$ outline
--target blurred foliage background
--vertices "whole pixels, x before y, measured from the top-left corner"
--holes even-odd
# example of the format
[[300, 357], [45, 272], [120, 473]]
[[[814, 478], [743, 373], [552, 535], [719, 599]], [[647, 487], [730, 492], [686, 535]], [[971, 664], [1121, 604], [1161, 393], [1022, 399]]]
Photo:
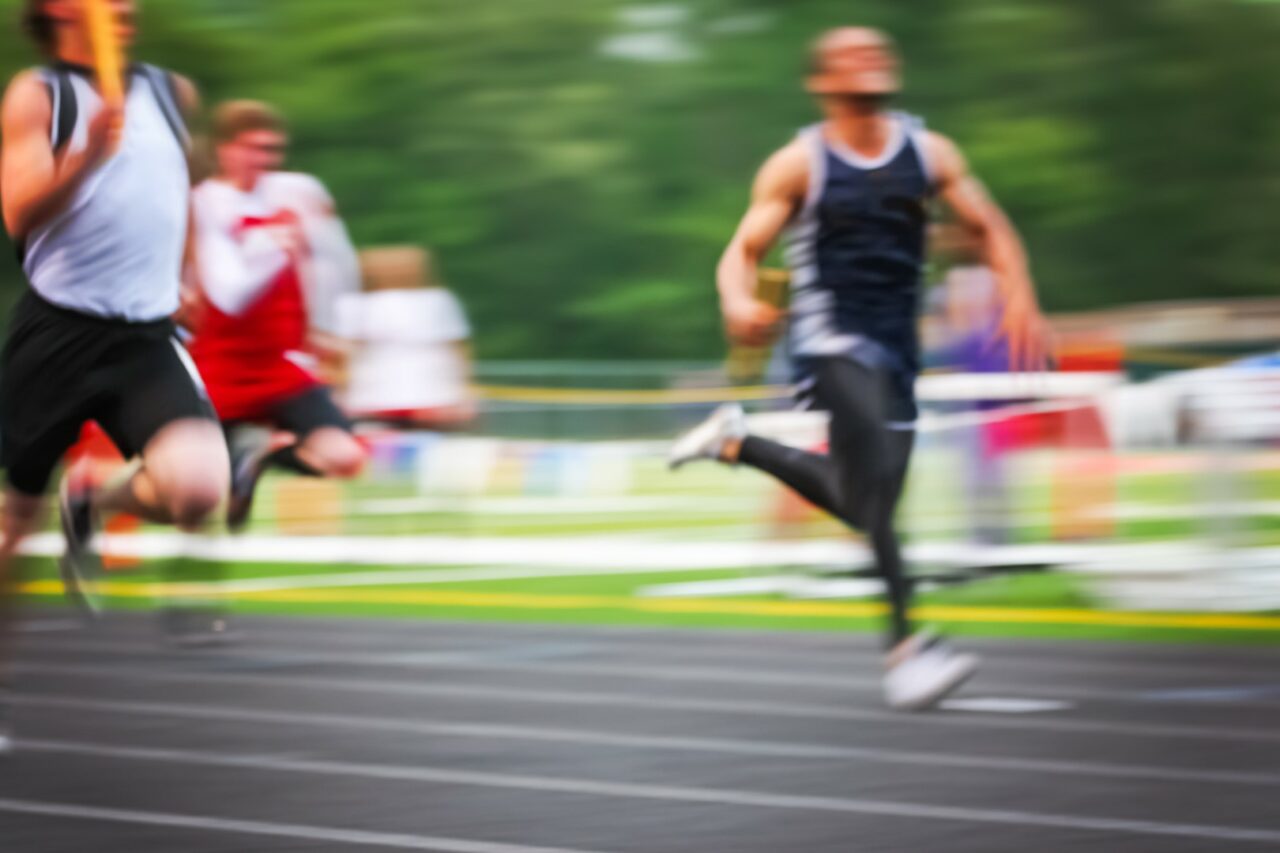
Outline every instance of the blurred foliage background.
[[[723, 352], [712, 287], [713, 264], [742, 210], [755, 166], [817, 112], [799, 87], [808, 40], [825, 27], [852, 22], [882, 26], [899, 38], [907, 63], [905, 106], [957, 140], [1026, 235], [1047, 306], [1064, 310], [1159, 299], [1271, 294], [1280, 263], [1280, 106], [1280, 3], [1263, 0], [866, 0], [698, 0], [645, 4], [615, 0], [143, 0], [141, 58], [181, 70], [202, 85], [207, 101], [253, 96], [277, 103], [293, 120], [296, 167], [319, 174], [333, 190], [359, 244], [413, 241], [436, 248], [449, 281], [470, 307], [485, 358], [706, 358]], [[0, 62], [6, 75], [39, 60], [16, 27], [20, 0], [1, 0]], [[0, 262], [0, 294], [10, 302], [22, 285], [16, 263]]]

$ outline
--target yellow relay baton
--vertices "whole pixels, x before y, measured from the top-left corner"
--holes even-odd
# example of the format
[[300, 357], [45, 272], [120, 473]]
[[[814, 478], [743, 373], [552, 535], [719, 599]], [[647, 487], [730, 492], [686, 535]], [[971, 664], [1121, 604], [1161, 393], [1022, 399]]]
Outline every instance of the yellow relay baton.
[[[736, 384], [758, 382], [763, 376], [768, 366], [774, 344], [757, 347], [735, 344], [730, 347], [727, 363], [727, 372], [731, 381]], [[789, 300], [790, 282], [790, 273], [785, 270], [764, 268], [759, 271], [756, 292], [757, 299], [778, 308], [783, 308]]]
[[84, 19], [89, 38], [99, 90], [105, 102], [114, 108], [123, 109], [125, 100], [124, 56], [118, 33], [117, 17], [108, 0], [81, 0]]

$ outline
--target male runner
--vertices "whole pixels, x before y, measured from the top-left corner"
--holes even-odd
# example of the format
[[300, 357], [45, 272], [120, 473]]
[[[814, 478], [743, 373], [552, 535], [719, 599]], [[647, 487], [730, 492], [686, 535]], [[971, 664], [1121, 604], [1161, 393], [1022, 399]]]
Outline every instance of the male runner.
[[256, 483], [263, 471], [272, 465], [309, 476], [353, 478], [362, 470], [366, 453], [318, 376], [310, 341], [308, 301], [303, 274], [316, 249], [332, 254], [332, 247], [315, 247], [303, 225], [308, 218], [335, 217], [332, 200], [315, 177], [279, 171], [287, 143], [284, 122], [272, 108], [257, 102], [236, 101], [218, 109], [213, 125], [218, 173], [195, 189], [197, 284], [201, 300], [193, 323], [194, 337], [189, 346], [220, 418], [230, 428], [243, 423], [263, 423], [279, 430], [267, 446], [237, 450], [227, 524], [237, 530], [247, 522]]
[[755, 298], [758, 265], [785, 229], [794, 281], [788, 334], [802, 401], [830, 412], [829, 455], [808, 453], [749, 435], [739, 406], [724, 407], [672, 447], [673, 468], [699, 457], [746, 464], [774, 476], [812, 502], [868, 536], [892, 606], [885, 688], [886, 701], [895, 708], [918, 709], [934, 705], [974, 673], [976, 658], [953, 653], [936, 639], [912, 631], [908, 618], [909, 587], [893, 522], [912, 447], [917, 413], [913, 387], [918, 370], [917, 320], [929, 203], [938, 195], [983, 243], [1005, 304], [1001, 329], [1017, 367], [1040, 367], [1045, 361], [1047, 335], [1019, 237], [949, 139], [926, 130], [916, 118], [888, 109], [900, 89], [899, 61], [887, 36], [867, 28], [841, 28], [824, 34], [814, 45], [807, 88], [821, 103], [826, 121], [808, 128], [766, 162], [756, 179], [751, 204], [718, 268], [718, 287], [729, 337], [752, 345], [771, 339], [781, 324], [784, 313]]
[[[96, 88], [87, 29], [79, 0], [27, 0], [26, 27], [50, 61], [49, 67], [22, 72], [11, 83], [3, 101], [0, 185], [5, 226], [18, 245], [30, 286], [13, 314], [0, 373], [0, 446], [8, 473], [4, 506], [0, 518], [0, 581], [5, 584], [4, 606], [11, 611], [14, 557], [24, 537], [38, 525], [46, 487], [59, 460], [77, 438], [84, 421], [97, 421], [126, 456], [141, 459], [121, 483], [92, 494], [64, 489], [61, 513], [68, 546], [63, 571], [72, 591], [89, 564], [93, 522], [106, 514], [125, 513], [190, 530], [197, 528], [227, 494], [229, 465], [223, 437], [190, 360], [175, 338], [170, 316], [178, 306], [180, 270], [187, 232], [190, 192], [184, 117], [199, 108], [192, 83], [147, 66], [130, 66], [124, 109], [107, 105]], [[112, 0], [122, 44], [134, 37], [135, 11], [132, 0]], [[0, 728], [0, 746], [9, 746], [6, 732]], [[5, 690], [7, 673], [0, 670], [0, 691]]]

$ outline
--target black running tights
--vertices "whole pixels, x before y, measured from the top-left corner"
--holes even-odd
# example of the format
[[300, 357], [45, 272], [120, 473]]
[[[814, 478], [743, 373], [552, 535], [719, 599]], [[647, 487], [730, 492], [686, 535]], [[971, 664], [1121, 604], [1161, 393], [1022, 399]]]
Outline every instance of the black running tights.
[[738, 461], [775, 477], [810, 502], [868, 536], [874, 555], [876, 568], [886, 584], [891, 611], [890, 642], [895, 645], [910, 634], [908, 611], [911, 589], [905, 571], [894, 520], [914, 442], [914, 430], [888, 427], [888, 376], [845, 358], [831, 358], [820, 361], [816, 373], [816, 398], [820, 408], [830, 412], [829, 454], [825, 455], [796, 449], [754, 436], [744, 439]]

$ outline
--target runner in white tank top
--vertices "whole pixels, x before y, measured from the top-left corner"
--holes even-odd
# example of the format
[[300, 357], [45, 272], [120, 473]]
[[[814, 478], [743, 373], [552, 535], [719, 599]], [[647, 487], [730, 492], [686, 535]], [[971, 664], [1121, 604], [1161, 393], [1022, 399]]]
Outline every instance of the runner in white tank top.
[[[49, 303], [84, 313], [140, 323], [169, 317], [177, 309], [180, 271], [188, 221], [190, 177], [185, 152], [164, 114], [159, 96], [147, 76], [136, 68], [129, 75], [124, 128], [115, 154], [85, 178], [58, 214], [31, 228], [25, 236], [24, 270], [34, 290]], [[82, 154], [88, 144], [90, 123], [103, 109], [102, 99], [94, 88], [89, 70], [64, 66], [76, 100], [76, 120], [63, 156]], [[40, 73], [47, 85], [55, 78], [49, 71]]]
[[[187, 529], [198, 528], [226, 494], [230, 470], [225, 444], [198, 379], [174, 337], [170, 315], [176, 307], [188, 216], [189, 186], [182, 112], [196, 110], [199, 98], [190, 82], [142, 65], [129, 71], [124, 105], [105, 105], [88, 70], [92, 57], [80, 3], [69, 0], [27, 0], [24, 23], [52, 64], [48, 68], [23, 72], [12, 81], [3, 99], [0, 195], [6, 229], [24, 255], [24, 268], [32, 284], [12, 317], [0, 375], [0, 446], [8, 481], [0, 527], [0, 589], [10, 589], [6, 578], [21, 540], [36, 526], [50, 475], [87, 421], [96, 421], [127, 457], [140, 457], [141, 463], [121, 485], [95, 492], [63, 487], [62, 516], [68, 543], [63, 575], [71, 592], [84, 591], [83, 574], [94, 566], [89, 546], [95, 520], [122, 512]], [[0, 752], [11, 746], [4, 723], [8, 622], [0, 618]], [[122, 43], [132, 43], [135, 21], [133, 0], [110, 0]]]

